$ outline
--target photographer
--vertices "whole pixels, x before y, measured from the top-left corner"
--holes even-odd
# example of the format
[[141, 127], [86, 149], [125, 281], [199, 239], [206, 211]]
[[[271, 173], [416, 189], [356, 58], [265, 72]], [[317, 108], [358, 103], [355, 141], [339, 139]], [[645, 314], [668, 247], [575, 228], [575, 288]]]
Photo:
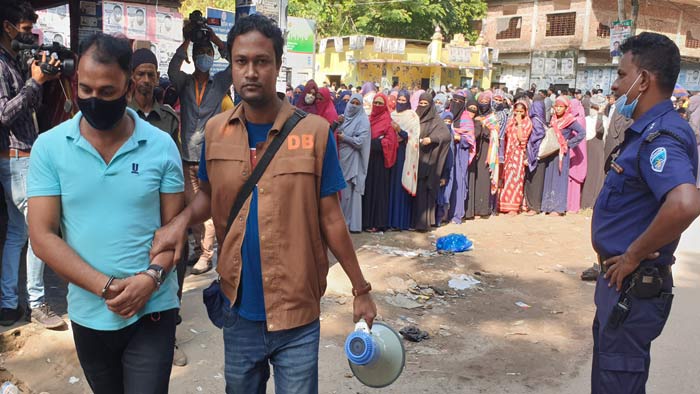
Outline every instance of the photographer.
[[[180, 133], [181, 149], [185, 179], [185, 200], [187, 205], [191, 202], [199, 188], [197, 175], [204, 136], [204, 127], [209, 119], [220, 112], [222, 101], [232, 84], [231, 66], [214, 75], [210, 75], [214, 54], [212, 43], [216, 45], [221, 53], [226, 53], [226, 46], [202, 20], [201, 13], [193, 12], [183, 28], [184, 42], [177, 50], [169, 65], [168, 74], [171, 82], [180, 97], [181, 128]], [[215, 234], [212, 219], [192, 228], [195, 241], [195, 254], [197, 261], [192, 270], [192, 274], [201, 274], [211, 269]], [[183, 61], [187, 59], [187, 51], [194, 37], [192, 56], [195, 63], [195, 70], [192, 75], [180, 71]]]
[[[28, 237], [28, 231], [26, 219], [27, 209], [26, 182], [31, 150], [38, 134], [35, 110], [41, 102], [43, 83], [59, 78], [61, 74], [49, 75], [43, 73], [37, 60], [33, 62], [29, 79], [22, 73], [17, 52], [12, 49], [12, 41], [16, 40], [25, 44], [34, 44], [34, 37], [31, 32], [38, 17], [28, 2], [17, 0], [3, 0], [0, 5], [0, 179], [4, 192], [8, 213], [7, 233], [2, 258], [2, 297], [0, 301], [0, 325], [10, 326], [19, 320], [23, 312], [19, 305], [18, 284], [19, 277], [20, 255]], [[26, 266], [28, 300], [32, 320], [48, 328], [59, 328], [65, 325], [64, 321], [51, 310], [45, 302], [43, 273], [45, 264], [34, 255], [31, 244], [27, 247]], [[47, 63], [55, 67], [60, 67], [60, 61], [52, 59]], [[45, 53], [42, 62], [47, 62]]]

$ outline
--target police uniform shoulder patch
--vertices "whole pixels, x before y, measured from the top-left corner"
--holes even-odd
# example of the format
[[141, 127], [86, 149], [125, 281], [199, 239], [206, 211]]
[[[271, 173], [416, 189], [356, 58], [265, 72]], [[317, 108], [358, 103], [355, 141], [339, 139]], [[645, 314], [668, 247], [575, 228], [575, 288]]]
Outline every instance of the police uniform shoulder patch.
[[658, 147], [651, 153], [650, 158], [651, 169], [655, 172], [659, 173], [663, 172], [664, 167], [667, 160], [667, 151], [665, 147]]

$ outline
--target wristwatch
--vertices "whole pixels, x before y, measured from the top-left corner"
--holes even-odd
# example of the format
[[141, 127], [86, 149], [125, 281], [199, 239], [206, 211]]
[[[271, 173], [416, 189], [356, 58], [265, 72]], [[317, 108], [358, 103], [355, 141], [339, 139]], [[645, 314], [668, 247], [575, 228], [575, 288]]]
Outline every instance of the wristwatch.
[[164, 281], [167, 275], [162, 266], [155, 264], [150, 264], [145, 273], [152, 277], [156, 282], [157, 289], [159, 288]]

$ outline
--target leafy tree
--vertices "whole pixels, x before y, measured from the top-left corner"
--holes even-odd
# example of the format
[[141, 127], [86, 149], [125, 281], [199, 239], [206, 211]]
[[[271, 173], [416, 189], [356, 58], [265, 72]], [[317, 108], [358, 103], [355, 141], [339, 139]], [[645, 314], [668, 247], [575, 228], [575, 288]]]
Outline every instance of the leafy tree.
[[471, 21], [485, 17], [487, 6], [485, 0], [408, 0], [404, 1], [388, 0], [289, 0], [289, 14], [316, 20], [320, 36], [336, 36], [356, 33], [391, 37], [429, 40], [433, 33], [436, 25], [441, 27], [444, 35], [449, 38], [458, 33], [463, 34], [473, 42], [478, 34], [471, 29]]
[[181, 6], [178, 11], [183, 15], [183, 18], [187, 18], [192, 11], [196, 10], [200, 10], [206, 18], [206, 8], [209, 7], [221, 9], [229, 11], [235, 11], [236, 5], [236, 0], [181, 0]]

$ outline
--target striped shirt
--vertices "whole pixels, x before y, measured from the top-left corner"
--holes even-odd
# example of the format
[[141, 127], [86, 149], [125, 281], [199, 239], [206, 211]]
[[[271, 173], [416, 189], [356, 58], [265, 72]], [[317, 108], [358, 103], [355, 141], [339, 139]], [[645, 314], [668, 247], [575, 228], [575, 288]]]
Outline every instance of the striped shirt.
[[38, 135], [38, 130], [33, 118], [33, 110], [41, 104], [42, 94], [42, 87], [32, 79], [27, 80], [20, 69], [17, 58], [0, 45], [0, 151], [6, 151], [12, 148], [29, 152]]

